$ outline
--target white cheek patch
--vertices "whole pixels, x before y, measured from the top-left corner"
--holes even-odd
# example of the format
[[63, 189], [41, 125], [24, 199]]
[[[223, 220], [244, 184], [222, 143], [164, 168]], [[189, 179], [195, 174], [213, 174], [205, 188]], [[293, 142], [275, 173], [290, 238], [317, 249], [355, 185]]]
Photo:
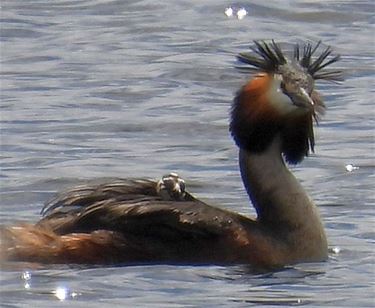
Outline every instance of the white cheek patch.
[[271, 83], [266, 95], [270, 104], [282, 114], [287, 114], [296, 110], [298, 107], [294, 105], [294, 104], [290, 98], [290, 97], [284, 94], [280, 86], [282, 77], [278, 75], [275, 75], [271, 82]]

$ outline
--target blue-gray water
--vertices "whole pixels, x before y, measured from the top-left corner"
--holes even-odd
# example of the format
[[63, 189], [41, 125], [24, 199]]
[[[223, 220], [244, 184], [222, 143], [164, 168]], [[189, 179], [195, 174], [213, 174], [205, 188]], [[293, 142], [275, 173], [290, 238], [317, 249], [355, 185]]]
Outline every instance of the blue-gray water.
[[[211, 266], [196, 267], [148, 266], [110, 268], [49, 267], [37, 268], [22, 264], [18, 268], [1, 271], [1, 302], [4, 307], [65, 307], [69, 305], [85, 307], [121, 306], [130, 307], [231, 307], [304, 305], [308, 306], [359, 307], [374, 306], [375, 286], [374, 243], [375, 239], [374, 206], [374, 69], [373, 1], [316, 1], [310, 0], [229, 2], [220, 0], [192, 1], [126, 1], [104, 0], [50, 1], [2, 0], [1, 5], [1, 221], [8, 224], [17, 221], [37, 221], [42, 204], [57, 191], [83, 180], [101, 177], [158, 177], [170, 171], [176, 171], [187, 180], [190, 189], [199, 197], [226, 208], [248, 214], [254, 213], [243, 190], [237, 167], [237, 150], [228, 134], [227, 115], [234, 92], [248, 77], [234, 68], [236, 63], [232, 53], [246, 51], [252, 39], [271, 39], [291, 43], [308, 39], [315, 41], [321, 40], [342, 54], [342, 60], [337, 66], [345, 70], [346, 80], [342, 85], [318, 83], [328, 109], [317, 130], [317, 152], [293, 170], [319, 206], [325, 223], [331, 250], [328, 262], [313, 264], [300, 264], [275, 273], [255, 274], [240, 266], [225, 267]], [[234, 16], [241, 7], [248, 13], [242, 19], [223, 13], [231, 5]]]

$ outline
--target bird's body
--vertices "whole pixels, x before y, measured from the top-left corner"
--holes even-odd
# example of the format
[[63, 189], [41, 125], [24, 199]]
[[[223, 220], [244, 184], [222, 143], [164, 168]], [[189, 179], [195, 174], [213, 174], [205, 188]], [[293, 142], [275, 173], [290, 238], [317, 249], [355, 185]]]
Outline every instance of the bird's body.
[[225, 264], [244, 263], [259, 267], [277, 267], [297, 262], [320, 261], [327, 259], [327, 241], [317, 208], [284, 162], [299, 163], [314, 148], [313, 119], [325, 108], [314, 87], [314, 79], [337, 79], [338, 72], [321, 71], [328, 65], [338, 60], [338, 56], [326, 61], [331, 52], [329, 48], [313, 61], [312, 57], [317, 48], [306, 43], [302, 55], [297, 46], [292, 61], [287, 60], [277, 44], [256, 42], [255, 54], [240, 54], [240, 60], [257, 68], [260, 72], [237, 92], [232, 108], [230, 126], [231, 133], [239, 149], [239, 164], [244, 185], [257, 213], [257, 220], [209, 205], [197, 199], [185, 190], [184, 182], [175, 174], [166, 175], [161, 181], [143, 180], [117, 180], [109, 183], [80, 186], [59, 195], [47, 205], [43, 211], [44, 217], [35, 225], [25, 225], [1, 227], [1, 253], [4, 260], [27, 261], [47, 263], [123, 264], [158, 263], [183, 264]]

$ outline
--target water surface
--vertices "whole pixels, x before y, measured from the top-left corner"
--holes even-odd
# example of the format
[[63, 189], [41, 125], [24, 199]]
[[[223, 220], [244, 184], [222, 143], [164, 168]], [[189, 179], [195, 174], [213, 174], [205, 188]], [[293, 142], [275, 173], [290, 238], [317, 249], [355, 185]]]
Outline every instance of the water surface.
[[[57, 191], [85, 180], [100, 177], [158, 177], [174, 170], [186, 179], [191, 191], [201, 198], [225, 208], [247, 214], [254, 214], [242, 187], [237, 166], [237, 150], [228, 133], [228, 111], [234, 92], [249, 77], [235, 69], [234, 53], [246, 51], [252, 39], [273, 39], [289, 43], [307, 40], [322, 41], [343, 55], [339, 67], [345, 70], [346, 80], [342, 85], [318, 84], [329, 110], [317, 129], [317, 152], [293, 170], [319, 206], [325, 223], [331, 250], [329, 261], [322, 263], [297, 265], [275, 273], [255, 273], [242, 266], [223, 267], [213, 266], [192, 267], [156, 266], [82, 268], [62, 266], [38, 267], [27, 264], [1, 271], [1, 300], [4, 307], [56, 307], [66, 305], [100, 307], [104, 305], [136, 307], [232, 307], [305, 305], [309, 306], [364, 307], [374, 306], [374, 165], [374, 98], [373, 58], [374, 52], [373, 19], [374, 5], [372, 1], [248, 1], [231, 3], [226, 1], [116, 1], [112, 0], [40, 1], [3, 0], [1, 6], [1, 222], [8, 223], [19, 221], [37, 221], [42, 204]], [[242, 18], [235, 17], [241, 7], [248, 13]], [[233, 17], [224, 14], [228, 7], [233, 7]]]

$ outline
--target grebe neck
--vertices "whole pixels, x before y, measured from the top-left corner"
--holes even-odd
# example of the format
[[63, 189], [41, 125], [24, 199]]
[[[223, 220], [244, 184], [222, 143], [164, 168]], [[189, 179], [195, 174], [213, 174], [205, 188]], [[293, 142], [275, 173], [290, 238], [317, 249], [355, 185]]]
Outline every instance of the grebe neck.
[[240, 148], [239, 157], [239, 162], [242, 179], [248, 194], [257, 212], [259, 222], [265, 225], [272, 226], [272, 228], [280, 228], [285, 227], [290, 230], [303, 227], [312, 227], [324, 235], [324, 232], [317, 209], [313, 202], [301, 185], [288, 168], [285, 163], [281, 153], [281, 140], [277, 136], [264, 152], [257, 153], [253, 153]]

